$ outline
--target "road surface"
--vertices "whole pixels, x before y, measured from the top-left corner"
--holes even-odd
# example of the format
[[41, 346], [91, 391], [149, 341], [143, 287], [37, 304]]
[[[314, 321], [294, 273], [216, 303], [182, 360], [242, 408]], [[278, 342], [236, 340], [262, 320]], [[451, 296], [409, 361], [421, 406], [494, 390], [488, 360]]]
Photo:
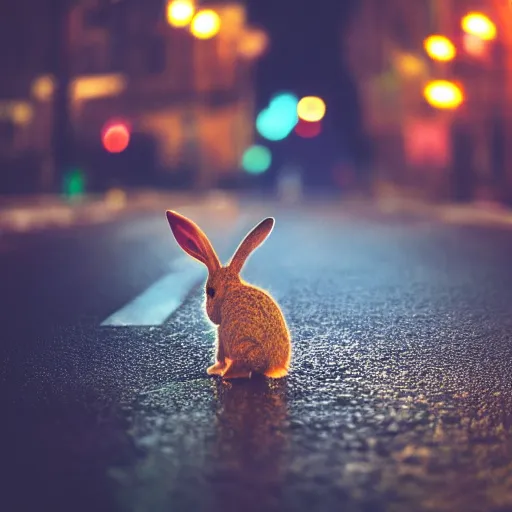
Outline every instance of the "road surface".
[[256, 380], [225, 385], [205, 374], [206, 367], [212, 363], [214, 331], [202, 313], [204, 270], [177, 247], [162, 212], [132, 215], [108, 225], [0, 237], [0, 280], [2, 288], [2, 330], [0, 336], [0, 448], [2, 473], [1, 510], [8, 512], [41, 510], [82, 512], [239, 511], [432, 511], [499, 512], [512, 509], [512, 230], [505, 227], [449, 225], [424, 215], [380, 215], [372, 209], [319, 200], [288, 206], [247, 200], [239, 204], [217, 200], [170, 206], [195, 219], [212, 238], [225, 262], [245, 232], [265, 216], [274, 215], [277, 223], [270, 238], [245, 265], [244, 278], [269, 290], [280, 302], [294, 339], [291, 375], [280, 381]]

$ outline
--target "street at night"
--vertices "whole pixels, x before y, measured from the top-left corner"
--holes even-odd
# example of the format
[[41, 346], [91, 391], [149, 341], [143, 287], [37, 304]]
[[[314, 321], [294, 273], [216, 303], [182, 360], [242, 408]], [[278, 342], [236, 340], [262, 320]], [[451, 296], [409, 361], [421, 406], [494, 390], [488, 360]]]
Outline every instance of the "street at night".
[[[383, 212], [371, 203], [321, 198], [290, 204], [270, 199], [240, 198], [222, 194], [195, 199], [173, 199], [165, 208], [122, 215], [110, 223], [21, 233], [4, 233], [0, 240], [0, 280], [3, 292], [0, 355], [2, 511], [33, 511], [264, 511], [501, 511], [512, 510], [512, 266], [512, 229], [505, 224], [449, 222], [428, 213]], [[189, 216], [207, 232], [225, 264], [249, 229], [269, 215], [277, 221], [267, 242], [255, 251], [243, 269], [244, 280], [267, 289], [280, 304], [292, 335], [293, 356], [289, 376], [278, 380], [259, 378], [226, 382], [205, 373], [213, 362], [215, 333], [203, 310], [206, 269], [180, 250], [165, 219], [166, 207]]]
[[0, 4], [0, 512], [512, 512], [512, 2], [505, 0], [18, 0]]

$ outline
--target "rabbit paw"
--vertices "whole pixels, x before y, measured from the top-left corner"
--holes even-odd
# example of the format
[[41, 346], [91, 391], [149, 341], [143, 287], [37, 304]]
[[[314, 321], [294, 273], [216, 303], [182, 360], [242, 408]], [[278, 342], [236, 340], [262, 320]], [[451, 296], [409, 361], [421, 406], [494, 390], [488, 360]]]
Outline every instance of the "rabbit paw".
[[242, 365], [231, 360], [226, 358], [226, 366], [222, 372], [221, 375], [223, 379], [251, 378], [252, 372]]
[[207, 374], [210, 375], [217, 375], [221, 376], [225, 370], [226, 368], [226, 363], [216, 362], [215, 364], [207, 368]]
[[288, 373], [288, 369], [284, 367], [282, 368], [276, 368], [268, 371], [264, 373], [265, 376], [269, 378], [278, 379], [285, 377]]

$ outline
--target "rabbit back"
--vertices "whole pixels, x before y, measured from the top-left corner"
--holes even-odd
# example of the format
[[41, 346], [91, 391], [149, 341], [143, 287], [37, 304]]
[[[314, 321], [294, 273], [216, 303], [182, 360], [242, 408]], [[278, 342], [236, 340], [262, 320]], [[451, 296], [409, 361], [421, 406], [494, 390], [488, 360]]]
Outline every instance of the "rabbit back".
[[222, 319], [218, 330], [219, 341], [227, 358], [245, 365], [252, 371], [259, 373], [272, 373], [288, 370], [291, 354], [290, 334], [282, 313], [279, 307], [269, 294], [253, 285], [242, 284], [232, 290], [225, 298], [222, 308]]

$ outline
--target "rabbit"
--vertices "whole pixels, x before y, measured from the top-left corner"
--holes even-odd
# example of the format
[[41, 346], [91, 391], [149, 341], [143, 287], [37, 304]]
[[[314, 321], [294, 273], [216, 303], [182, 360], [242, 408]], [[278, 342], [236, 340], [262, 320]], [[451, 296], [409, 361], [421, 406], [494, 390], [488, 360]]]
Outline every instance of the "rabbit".
[[216, 363], [207, 369], [207, 374], [220, 376], [224, 379], [251, 378], [254, 372], [276, 380], [288, 375], [291, 357], [291, 336], [282, 312], [272, 297], [265, 291], [242, 280], [240, 276], [240, 272], [249, 255], [264, 242], [273, 229], [274, 219], [270, 217], [265, 219], [250, 231], [238, 247], [228, 266], [222, 266], [218, 257], [206, 235], [193, 221], [174, 211], [167, 210], [166, 215], [175, 239], [184, 251], [205, 265], [209, 271], [205, 289], [206, 293], [206, 312], [211, 322], [217, 326]]

